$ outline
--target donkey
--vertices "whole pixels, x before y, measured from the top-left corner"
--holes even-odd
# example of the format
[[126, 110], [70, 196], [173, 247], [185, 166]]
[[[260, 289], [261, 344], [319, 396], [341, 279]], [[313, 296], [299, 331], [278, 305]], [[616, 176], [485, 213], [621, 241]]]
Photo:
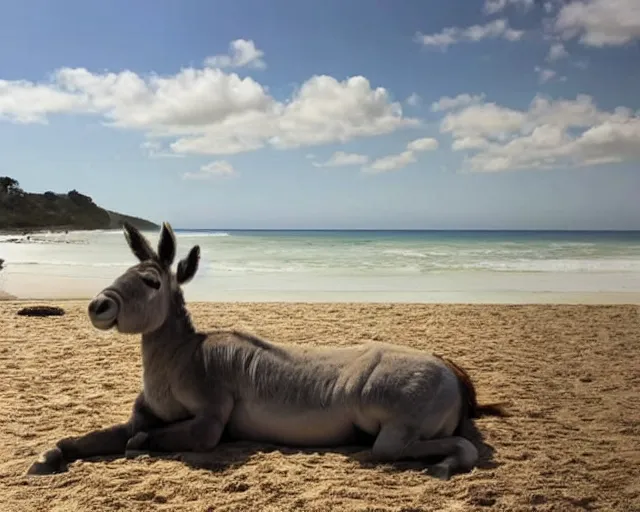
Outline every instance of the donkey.
[[138, 230], [127, 222], [122, 226], [127, 243], [139, 261], [98, 294], [88, 305], [88, 315], [94, 327], [103, 330], [114, 328], [121, 333], [140, 334], [143, 365], [143, 388], [135, 400], [128, 421], [83, 435], [61, 439], [30, 466], [28, 473], [40, 475], [62, 472], [72, 461], [100, 456], [127, 455], [142, 452], [204, 452], [213, 450], [219, 443], [223, 433], [232, 439], [302, 447], [339, 447], [351, 444], [359, 433], [374, 437], [369, 459], [375, 463], [438, 457], [439, 462], [427, 467], [425, 473], [446, 480], [456, 472], [472, 470], [480, 457], [471, 437], [472, 419], [486, 415], [504, 416], [501, 404], [479, 405], [473, 383], [465, 371], [447, 358], [390, 343], [369, 343], [340, 348], [282, 345], [236, 330], [197, 331], [187, 311], [181, 286], [190, 281], [198, 269], [201, 249], [196, 244], [172, 273], [171, 267], [176, 253], [176, 238], [169, 224], [164, 222], [156, 252]]

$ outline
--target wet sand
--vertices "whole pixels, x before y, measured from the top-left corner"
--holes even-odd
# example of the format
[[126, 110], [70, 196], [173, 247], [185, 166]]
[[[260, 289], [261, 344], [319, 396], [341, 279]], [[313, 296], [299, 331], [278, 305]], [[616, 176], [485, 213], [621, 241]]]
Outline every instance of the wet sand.
[[463, 365], [475, 379], [480, 400], [509, 400], [511, 417], [479, 419], [477, 425], [484, 438], [481, 467], [445, 482], [422, 475], [420, 464], [372, 465], [362, 447], [324, 453], [245, 443], [221, 445], [213, 454], [166, 458], [148, 457], [73, 463], [67, 473], [49, 477], [27, 477], [24, 472], [41, 451], [60, 439], [125, 420], [140, 386], [141, 369], [138, 338], [93, 330], [85, 314], [86, 302], [50, 301], [68, 310], [64, 317], [34, 318], [16, 316], [17, 309], [31, 303], [5, 301], [0, 303], [0, 499], [1, 511], [82, 511], [86, 510], [169, 511], [321, 511], [340, 510], [377, 511], [529, 511], [640, 510], [640, 308], [636, 306], [507, 305], [251, 304], [198, 303], [191, 306], [192, 315], [199, 328], [230, 327], [246, 329], [279, 342], [337, 345], [382, 340], [440, 351]]

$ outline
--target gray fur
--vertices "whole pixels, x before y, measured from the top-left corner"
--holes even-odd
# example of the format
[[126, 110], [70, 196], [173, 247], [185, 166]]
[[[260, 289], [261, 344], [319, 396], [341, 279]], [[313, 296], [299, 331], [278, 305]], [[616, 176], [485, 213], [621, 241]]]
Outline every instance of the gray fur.
[[[143, 386], [127, 422], [81, 436], [62, 439], [29, 468], [29, 474], [47, 474], [62, 471], [70, 461], [94, 456], [133, 453], [143, 450], [166, 452], [214, 450], [225, 428], [232, 438], [277, 443], [293, 446], [337, 447], [351, 443], [359, 429], [375, 437], [371, 459], [381, 461], [442, 456], [443, 461], [426, 469], [430, 474], [447, 479], [455, 470], [469, 470], [477, 464], [478, 451], [465, 434], [471, 422], [468, 390], [444, 359], [422, 351], [387, 343], [371, 343], [342, 348], [315, 347], [277, 344], [246, 333], [230, 330], [199, 332], [193, 326], [179, 285], [189, 281], [197, 271], [200, 251], [196, 245], [179, 264], [176, 275], [170, 270], [175, 254], [175, 236], [168, 223], [163, 223], [157, 253], [139, 231], [126, 223], [124, 229], [127, 242], [140, 262], [126, 271], [92, 300], [87, 311], [95, 328], [106, 330], [114, 327], [124, 333], [142, 335]], [[492, 414], [490, 405], [479, 407], [486, 414]]]

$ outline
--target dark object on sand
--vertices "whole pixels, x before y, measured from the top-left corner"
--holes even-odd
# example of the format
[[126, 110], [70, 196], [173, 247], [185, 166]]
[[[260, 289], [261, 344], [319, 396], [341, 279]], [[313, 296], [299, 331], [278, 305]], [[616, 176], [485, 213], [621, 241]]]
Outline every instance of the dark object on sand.
[[1, 258], [0, 259], [0, 272], [3, 268], [3, 265], [5, 260]]
[[65, 314], [65, 312], [62, 308], [53, 306], [32, 306], [20, 309], [17, 314], [21, 316], [35, 316], [39, 317], [48, 316], [61, 316]]

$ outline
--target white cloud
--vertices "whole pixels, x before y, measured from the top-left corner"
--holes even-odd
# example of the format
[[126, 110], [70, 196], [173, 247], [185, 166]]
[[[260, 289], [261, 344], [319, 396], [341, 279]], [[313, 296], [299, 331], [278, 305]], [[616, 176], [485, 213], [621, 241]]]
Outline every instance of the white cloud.
[[130, 71], [117, 73], [95, 74], [83, 68], [64, 68], [54, 73], [55, 87], [83, 99], [88, 106], [85, 111], [89, 113], [101, 113], [115, 125], [122, 128], [142, 129], [163, 134], [187, 132], [212, 124], [221, 123], [239, 113], [265, 112], [275, 103], [260, 84], [249, 77], [241, 78], [236, 74], [227, 74], [221, 70], [209, 68], [201, 69], [185, 68], [175, 75], [166, 77], [154, 75], [144, 77]]
[[337, 151], [324, 163], [313, 162], [313, 165], [317, 167], [334, 167], [358, 165], [362, 165], [368, 162], [368, 157], [365, 155], [350, 153], [346, 153], [342, 151]]
[[490, 103], [471, 105], [459, 111], [447, 113], [441, 122], [441, 131], [453, 135], [452, 149], [456, 151], [469, 151], [465, 166], [473, 171], [497, 171], [591, 165], [609, 162], [640, 161], [640, 114], [629, 109], [620, 107], [611, 112], [599, 110], [590, 96], [578, 95], [574, 100], [560, 99], [552, 100], [538, 94], [532, 101], [527, 110], [516, 110]]
[[147, 140], [140, 145], [141, 148], [146, 154], [149, 158], [169, 158], [182, 157], [183, 155], [171, 152], [171, 151], [164, 147], [162, 145], [159, 141], [153, 140]]
[[502, 11], [507, 8], [508, 5], [513, 5], [523, 9], [525, 11], [530, 9], [534, 4], [534, 0], [486, 0], [484, 4], [483, 10], [485, 14], [495, 14]]
[[553, 43], [550, 47], [546, 60], [549, 62], [554, 62], [561, 59], [568, 57], [568, 53], [565, 48], [563, 44], [559, 43]]
[[441, 98], [432, 104], [431, 109], [434, 112], [450, 110], [456, 109], [465, 106], [482, 102], [485, 97], [484, 93], [477, 95], [471, 95], [465, 93], [452, 98], [447, 96]]
[[406, 103], [410, 106], [415, 107], [419, 106], [422, 102], [422, 98], [416, 93], [414, 92], [406, 99]]
[[405, 167], [411, 163], [416, 162], [415, 152], [407, 150], [399, 154], [386, 156], [377, 159], [368, 166], [363, 168], [363, 172], [372, 173], [377, 173], [386, 172], [399, 169]]
[[408, 143], [407, 149], [414, 152], [428, 151], [437, 149], [439, 145], [438, 141], [433, 138], [428, 137], [424, 138], [416, 139]]
[[437, 140], [432, 138], [426, 138], [416, 139], [408, 143], [405, 151], [398, 154], [390, 155], [377, 159], [367, 166], [362, 168], [362, 171], [366, 173], [379, 173], [397, 170], [417, 161], [416, 153], [419, 152], [429, 151], [437, 149], [439, 145]]
[[482, 137], [468, 136], [470, 137], [462, 137], [454, 140], [452, 144], [452, 148], [454, 151], [474, 149], [480, 149], [484, 148], [488, 146], [488, 141]]
[[207, 180], [219, 177], [226, 177], [234, 175], [236, 172], [232, 165], [228, 162], [223, 160], [218, 161], [214, 161], [202, 166], [198, 172], [187, 172], [183, 175], [184, 179], [199, 180]]
[[210, 67], [225, 68], [225, 67], [236, 68], [246, 67], [260, 69], [266, 69], [266, 64], [262, 58], [265, 52], [256, 48], [254, 41], [250, 40], [239, 39], [231, 42], [229, 46], [229, 54], [212, 56], [205, 59], [205, 65]]
[[404, 118], [400, 104], [391, 102], [387, 91], [383, 88], [372, 89], [367, 79], [360, 76], [353, 77], [341, 82], [330, 76], [315, 76], [305, 82], [288, 102], [280, 103], [269, 97], [263, 108], [241, 111], [218, 122], [212, 122], [195, 136], [181, 138], [171, 146], [176, 152], [214, 154], [235, 153], [259, 148], [267, 144], [280, 149], [310, 146], [335, 142], [345, 142], [354, 138], [386, 134], [403, 127], [417, 124], [417, 120]]
[[615, 121], [609, 120], [584, 132], [578, 143], [580, 150], [585, 157], [586, 163], [619, 162], [631, 160], [640, 160], [640, 119], [637, 115], [632, 119]]
[[20, 123], [47, 123], [47, 115], [68, 112], [86, 108], [86, 99], [64, 91], [58, 90], [48, 84], [35, 84], [24, 80], [16, 81], [0, 80], [0, 120], [4, 119]]
[[41, 83], [22, 81], [0, 81], [0, 119], [24, 123], [47, 122], [48, 114], [75, 113], [102, 116], [108, 126], [141, 131], [151, 140], [161, 137], [167, 139], [170, 151], [180, 154], [224, 155], [254, 150], [267, 146], [282, 149], [349, 141], [355, 138], [387, 134], [402, 128], [419, 124], [418, 120], [404, 116], [401, 103], [392, 101], [389, 92], [381, 87], [373, 88], [365, 77], [355, 76], [342, 81], [326, 75], [312, 76], [288, 99], [279, 101], [272, 97], [264, 86], [250, 77], [243, 77], [215, 68], [183, 68], [173, 76], [142, 75], [129, 71], [114, 73], [95, 73], [83, 68], [63, 68], [54, 72], [50, 81]]
[[556, 71], [548, 68], [542, 68], [537, 65], [534, 69], [538, 76], [539, 83], [544, 84], [550, 80], [556, 75]]
[[516, 41], [521, 39], [525, 32], [510, 28], [506, 19], [502, 18], [494, 20], [483, 25], [475, 25], [464, 28], [454, 27], [445, 28], [439, 33], [428, 35], [418, 33], [415, 37], [416, 42], [420, 43], [425, 46], [435, 46], [445, 50], [451, 45], [462, 42], [477, 42], [486, 39], [491, 39], [502, 38], [511, 41]]
[[566, 3], [560, 10], [554, 24], [554, 30], [567, 40], [576, 37], [585, 45], [596, 47], [624, 45], [640, 38], [640, 2], [636, 0], [583, 0]]
[[417, 120], [404, 118], [401, 103], [391, 101], [388, 91], [381, 87], [372, 89], [368, 80], [361, 76], [355, 76], [341, 82], [332, 77], [324, 75], [313, 77], [305, 82], [300, 89], [278, 114], [275, 133], [270, 142], [277, 147], [294, 147], [339, 141], [344, 142], [356, 137], [379, 135], [392, 132], [402, 127], [419, 124]]
[[460, 111], [448, 113], [441, 122], [440, 129], [442, 133], [451, 133], [456, 139], [465, 138], [483, 138], [490, 136], [500, 139], [505, 134], [518, 130], [526, 120], [526, 116], [521, 112], [517, 111], [491, 103], [486, 103], [478, 105], [472, 105]]

